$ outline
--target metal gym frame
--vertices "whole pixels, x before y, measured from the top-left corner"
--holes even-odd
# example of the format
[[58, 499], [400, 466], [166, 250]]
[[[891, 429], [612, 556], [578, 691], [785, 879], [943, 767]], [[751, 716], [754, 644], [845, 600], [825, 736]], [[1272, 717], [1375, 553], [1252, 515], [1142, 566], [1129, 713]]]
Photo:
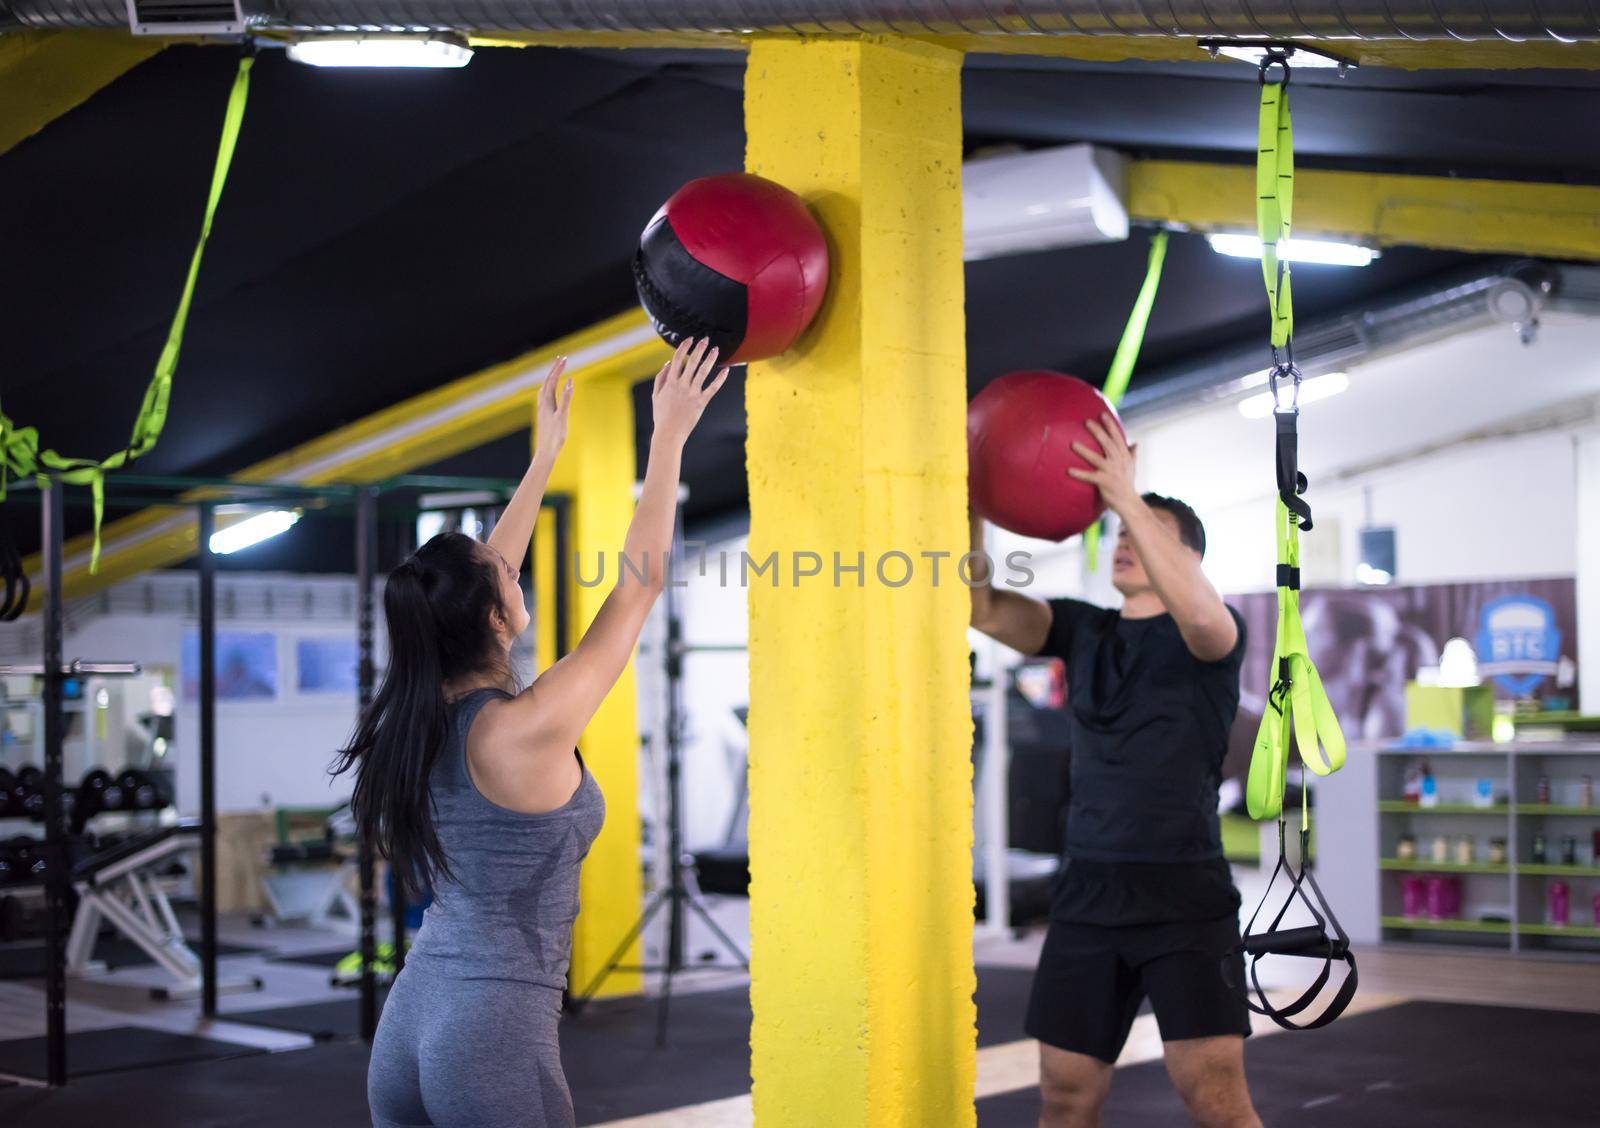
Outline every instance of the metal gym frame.
[[[374, 595], [378, 549], [377, 530], [382, 498], [424, 491], [478, 491], [485, 505], [504, 505], [516, 488], [515, 480], [406, 475], [371, 484], [307, 484], [114, 473], [105, 480], [105, 507], [194, 509], [198, 520], [199, 709], [201, 981], [202, 1015], [210, 1021], [218, 1016], [216, 877], [216, 555], [209, 546], [222, 507], [301, 507], [324, 515], [350, 512], [354, 521], [357, 594], [357, 709], [370, 705], [376, 680]], [[38, 675], [43, 681], [46, 940], [46, 1081], [52, 1088], [67, 1084], [66, 954], [72, 881], [63, 798], [64, 682], [85, 675], [129, 675], [140, 671], [137, 662], [64, 661], [63, 543], [65, 503], [88, 504], [89, 492], [66, 487], [52, 477], [45, 486], [31, 480], [13, 482], [14, 500], [36, 500], [40, 506], [43, 592], [38, 602], [42, 621], [42, 664], [0, 666], [0, 675]], [[361, 975], [359, 1000], [361, 1037], [370, 1041], [377, 1026], [376, 854], [370, 841], [358, 843]], [[556, 548], [555, 637], [558, 658], [570, 649], [568, 573], [570, 498], [553, 494], [543, 504], [554, 512]], [[396, 889], [391, 902], [396, 974], [404, 962], [406, 902]], [[415, 505], [402, 501], [390, 511], [416, 514]]]

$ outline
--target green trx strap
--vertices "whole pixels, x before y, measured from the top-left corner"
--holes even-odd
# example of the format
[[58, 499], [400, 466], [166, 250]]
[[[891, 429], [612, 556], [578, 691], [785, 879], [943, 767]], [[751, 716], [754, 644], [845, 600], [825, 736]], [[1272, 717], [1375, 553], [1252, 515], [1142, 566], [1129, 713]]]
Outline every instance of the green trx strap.
[[1293, 334], [1292, 304], [1289, 266], [1279, 255], [1279, 241], [1290, 238], [1294, 179], [1293, 142], [1286, 80], [1281, 83], [1263, 83], [1260, 106], [1257, 172], [1257, 216], [1259, 236], [1262, 244], [1262, 265], [1272, 321], [1271, 342], [1275, 350], [1285, 348]]
[[[1285, 82], [1262, 84], [1257, 172], [1257, 213], [1265, 283], [1269, 302], [1274, 365], [1269, 381], [1275, 398], [1284, 382], [1291, 387], [1290, 403], [1276, 397], [1277, 453], [1278, 632], [1272, 672], [1275, 679], [1252, 758], [1246, 793], [1248, 811], [1253, 818], [1281, 817], [1284, 781], [1292, 731], [1303, 763], [1312, 771], [1325, 776], [1344, 764], [1346, 745], [1307, 648], [1299, 612], [1299, 531], [1311, 526], [1309, 506], [1300, 498], [1306, 483], [1297, 466], [1298, 373], [1292, 358], [1293, 319], [1289, 269], [1278, 253], [1280, 240], [1289, 238], [1293, 191], [1293, 147], [1285, 65]], [[1309, 823], [1302, 803], [1302, 829]]]
[[[1272, 685], [1250, 763], [1244, 798], [1252, 819], [1278, 818], [1278, 862], [1238, 943], [1222, 963], [1222, 977], [1244, 992], [1246, 1006], [1289, 1030], [1312, 1030], [1336, 1020], [1355, 996], [1357, 972], [1349, 940], [1310, 869], [1309, 786], [1302, 770], [1298, 865], [1290, 860], [1283, 808], [1283, 793], [1292, 737], [1303, 766], [1323, 777], [1344, 766], [1344, 738], [1307, 647], [1299, 607], [1299, 533], [1310, 528], [1310, 508], [1304, 500], [1307, 476], [1299, 472], [1299, 371], [1294, 364], [1294, 314], [1288, 266], [1278, 255], [1280, 240], [1288, 239], [1294, 190], [1294, 146], [1288, 98], [1288, 50], [1269, 45], [1261, 65], [1261, 141], [1256, 159], [1256, 218], [1261, 236], [1261, 262], [1272, 320], [1272, 369], [1269, 374], [1277, 431], [1278, 635], [1272, 658]], [[1264, 956], [1319, 959], [1323, 967], [1293, 1002], [1274, 1002], [1262, 988], [1258, 968]], [[1344, 980], [1316, 1018], [1303, 1018], [1341, 962], [1348, 968]], [[1255, 928], [1280, 876], [1284, 875], [1291, 890], [1261, 932]], [[1250, 987], [1239, 981], [1234, 960], [1249, 964]], [[1267, 69], [1283, 66], [1283, 82], [1267, 83]], [[1282, 926], [1291, 911], [1315, 923]]]
[[[1113, 407], [1118, 405], [1127, 388], [1140, 350], [1159, 285], [1168, 243], [1167, 230], [1158, 230], [1152, 237], [1149, 250], [1146, 275], [1110, 366], [1102, 391]], [[1085, 549], [1087, 564], [1091, 571], [1097, 568], [1099, 542], [1101, 537], [1101, 521], [1095, 521], [1085, 533]]]
[[[1358, 974], [1348, 938], [1315, 881], [1310, 865], [1311, 842], [1306, 774], [1302, 771], [1299, 863], [1289, 861], [1283, 800], [1291, 738], [1306, 769], [1323, 776], [1338, 770], [1346, 760], [1346, 744], [1308, 649], [1300, 614], [1300, 530], [1311, 528], [1311, 509], [1302, 497], [1308, 482], [1298, 468], [1298, 391], [1301, 377], [1292, 355], [1293, 318], [1288, 267], [1279, 257], [1279, 241], [1289, 237], [1293, 187], [1292, 137], [1287, 95], [1288, 50], [1269, 46], [1263, 60], [1257, 183], [1257, 209], [1264, 275], [1271, 313], [1273, 366], [1268, 377], [1275, 404], [1277, 501], [1276, 508], [1278, 621], [1269, 700], [1253, 751], [1246, 789], [1247, 809], [1254, 819], [1277, 818], [1279, 855], [1267, 886], [1238, 943], [1222, 964], [1223, 978], [1243, 992], [1247, 1007], [1287, 1029], [1312, 1029], [1332, 1023], [1345, 1010], [1357, 990]], [[1259, 961], [1266, 956], [1303, 958], [1322, 963], [1311, 984], [1290, 1002], [1274, 1002], [1263, 989], [1258, 972]], [[1321, 995], [1339, 962], [1348, 969], [1338, 989], [1316, 1018], [1301, 1017]], [[1256, 928], [1281, 873], [1290, 885], [1289, 894], [1261, 931]], [[1266, 74], [1273, 65], [1283, 66], [1283, 82], [1267, 83]], [[1284, 927], [1291, 910], [1315, 923]], [[1239, 980], [1236, 961], [1249, 965], [1249, 987]]]
[[[1308, 649], [1299, 609], [1299, 519], [1280, 497], [1277, 506], [1278, 582], [1278, 629], [1271, 673], [1275, 679], [1251, 760], [1246, 793], [1248, 811], [1253, 818], [1281, 817], [1291, 732], [1303, 763], [1314, 773], [1326, 776], [1344, 766], [1347, 746]], [[1303, 830], [1309, 826], [1303, 801], [1301, 824]]]
[[65, 483], [90, 486], [93, 503], [93, 542], [90, 571], [97, 570], [100, 552], [100, 535], [104, 506], [104, 476], [149, 452], [156, 445], [166, 422], [172, 383], [202, 258], [231, 164], [245, 108], [253, 59], [241, 58], [228, 102], [221, 138], [200, 232], [175, 315], [125, 448], [101, 461], [63, 456], [52, 450], [41, 450], [36, 428], [17, 428], [0, 413], [0, 449], [3, 453], [3, 465], [0, 469], [0, 501], [4, 500], [8, 475], [44, 477], [48, 471]]

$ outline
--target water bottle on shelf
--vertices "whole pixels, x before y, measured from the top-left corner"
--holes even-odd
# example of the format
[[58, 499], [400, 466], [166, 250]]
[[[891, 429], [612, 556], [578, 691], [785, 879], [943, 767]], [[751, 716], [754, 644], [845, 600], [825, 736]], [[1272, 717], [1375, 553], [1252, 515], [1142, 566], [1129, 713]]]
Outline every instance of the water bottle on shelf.
[[[1425, 879], [1415, 875], [1407, 875], [1403, 882], [1403, 916], [1409, 919], [1419, 918], [1425, 915], [1427, 906], [1427, 889]], [[1600, 894], [1596, 894], [1596, 910], [1600, 914]]]
[[1426, 892], [1427, 914], [1431, 920], [1442, 920], [1448, 918], [1448, 892], [1445, 879], [1439, 876], [1434, 876], [1428, 879]]
[[1549, 887], [1549, 923], [1554, 926], [1563, 927], [1569, 924], [1569, 887], [1564, 881], [1553, 881]]
[[1433, 775], [1428, 765], [1424, 763], [1421, 773], [1419, 805], [1424, 808], [1436, 807], [1438, 803], [1437, 781]]

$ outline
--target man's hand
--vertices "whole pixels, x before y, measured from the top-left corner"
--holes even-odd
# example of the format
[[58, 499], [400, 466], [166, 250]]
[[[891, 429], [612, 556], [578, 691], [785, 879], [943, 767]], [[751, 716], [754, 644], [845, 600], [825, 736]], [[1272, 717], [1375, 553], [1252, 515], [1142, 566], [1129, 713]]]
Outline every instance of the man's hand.
[[537, 399], [535, 442], [535, 459], [542, 458], [551, 465], [566, 441], [574, 383], [569, 376], [564, 389], [557, 390], [567, 362], [565, 357], [557, 357], [539, 389]]
[[1089, 419], [1085, 425], [1102, 449], [1096, 450], [1078, 441], [1072, 444], [1074, 451], [1090, 465], [1089, 470], [1069, 469], [1067, 473], [1075, 479], [1095, 485], [1109, 508], [1120, 515], [1125, 515], [1125, 508], [1140, 498], [1135, 483], [1136, 447], [1128, 444], [1123, 432], [1111, 414], [1105, 413], [1099, 420]]

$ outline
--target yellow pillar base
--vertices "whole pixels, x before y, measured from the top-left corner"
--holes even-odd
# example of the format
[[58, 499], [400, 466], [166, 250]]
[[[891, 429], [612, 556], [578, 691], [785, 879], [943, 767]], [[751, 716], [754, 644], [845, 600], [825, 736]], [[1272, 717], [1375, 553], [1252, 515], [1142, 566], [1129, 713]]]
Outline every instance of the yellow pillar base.
[[[871, 1125], [952, 1128], [973, 1124], [975, 1049], [970, 722], [966, 628], [970, 598], [955, 574], [966, 536], [965, 379], [961, 198], [960, 54], [941, 48], [881, 39], [754, 42], [746, 76], [747, 170], [794, 188], [810, 203], [831, 237], [832, 289], [818, 322], [790, 357], [751, 366], [747, 386], [752, 559], [777, 554], [778, 572], [750, 578], [750, 804], [754, 1108], [759, 1125], [842, 1128]], [[796, 554], [819, 553], [823, 574], [796, 580]]]
[[[614, 581], [616, 562], [634, 511], [635, 437], [631, 378], [611, 375], [577, 382], [570, 419], [568, 441], [557, 463], [548, 489], [571, 496], [569, 578], [570, 644], [575, 645], [597, 614]], [[578, 748], [607, 799], [607, 819], [583, 866], [580, 877], [580, 913], [575, 923], [568, 984], [575, 993], [584, 990], [636, 921], [642, 909], [638, 791], [639, 740], [635, 670], [631, 661], [583, 734]], [[554, 660], [554, 521], [546, 510], [537, 524], [533, 557], [537, 623], [536, 652], [542, 669]], [[641, 975], [635, 971], [613, 972], [600, 987], [599, 996], [634, 994], [641, 989]], [[637, 966], [640, 961], [636, 943], [621, 962]], [[606, 569], [605, 583], [594, 583], [602, 558]], [[578, 582], [579, 573], [589, 581], [587, 587]]]

